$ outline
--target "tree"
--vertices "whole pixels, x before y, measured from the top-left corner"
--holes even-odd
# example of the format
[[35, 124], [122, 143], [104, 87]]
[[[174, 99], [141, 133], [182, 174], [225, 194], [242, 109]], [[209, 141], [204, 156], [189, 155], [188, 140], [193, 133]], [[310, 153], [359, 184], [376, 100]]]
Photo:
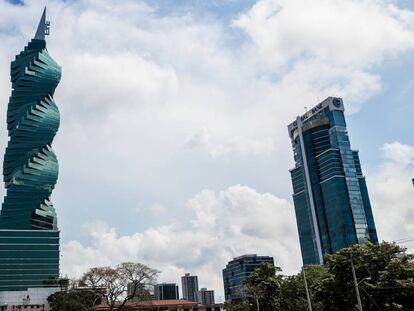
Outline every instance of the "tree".
[[103, 302], [108, 306], [109, 310], [116, 310], [120, 311], [126, 309], [126, 303], [132, 299], [142, 300], [144, 297], [142, 296], [145, 291], [144, 289], [155, 284], [159, 272], [140, 263], [125, 262], [120, 264], [114, 268], [112, 267], [98, 267], [92, 268], [82, 276], [81, 282], [92, 289], [97, 295], [101, 297]]
[[250, 311], [250, 307], [248, 303], [244, 302], [225, 302], [224, 307], [225, 310], [228, 311]]
[[282, 282], [282, 276], [277, 274], [281, 269], [267, 262], [263, 262], [254, 271], [250, 273], [246, 280], [245, 284], [248, 291], [256, 307], [256, 310], [267, 311], [273, 311], [278, 309], [279, 301], [279, 296], [280, 286]]
[[352, 259], [359, 285], [362, 303], [365, 311], [390, 310], [414, 310], [414, 256], [405, 253], [405, 249], [395, 244], [383, 242], [377, 245], [367, 242], [365, 246], [357, 245], [343, 249], [336, 253], [325, 257], [325, 267], [330, 276], [323, 279], [316, 294], [316, 298], [324, 304], [324, 310], [334, 311], [338, 310], [353, 310], [356, 304], [356, 296], [352, 277], [351, 264]]
[[[364, 245], [355, 245], [341, 250], [334, 254], [326, 255], [324, 266], [314, 265], [305, 266], [306, 278], [308, 285], [313, 311], [331, 311], [356, 310], [357, 301], [351, 265], [351, 259], [354, 266], [362, 303], [364, 311], [395, 311], [399, 310], [414, 311], [414, 255], [406, 253], [404, 248], [392, 243], [383, 242], [379, 244], [373, 244], [368, 242]], [[283, 277], [277, 273], [281, 270], [266, 262], [250, 274], [245, 284], [248, 299], [242, 304], [228, 303], [228, 310], [243, 310], [256, 311], [258, 304], [261, 311], [269, 310], [298, 311], [308, 311], [303, 273]]]
[[[280, 310], [289, 311], [308, 311], [308, 305], [304, 282], [303, 271], [295, 275], [285, 277], [281, 284], [279, 300]], [[321, 283], [325, 278], [329, 278], [330, 275], [323, 266], [315, 265], [309, 265], [304, 267], [313, 311], [318, 311], [322, 310], [322, 303], [316, 300], [315, 296]]]
[[48, 297], [48, 302], [50, 303], [52, 311], [86, 311], [93, 310], [93, 307], [101, 301], [96, 300], [95, 293], [89, 290], [80, 290], [72, 289], [68, 291], [57, 292]]

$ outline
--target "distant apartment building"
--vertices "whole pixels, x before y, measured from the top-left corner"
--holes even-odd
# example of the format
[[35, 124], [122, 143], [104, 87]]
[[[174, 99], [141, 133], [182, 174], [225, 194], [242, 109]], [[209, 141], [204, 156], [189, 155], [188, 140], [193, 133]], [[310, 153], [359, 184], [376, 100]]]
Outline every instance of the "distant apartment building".
[[201, 288], [201, 290], [195, 292], [195, 301], [196, 301], [203, 305], [215, 305], [214, 290], [209, 290], [206, 288]]
[[154, 295], [156, 300], [172, 300], [179, 299], [179, 290], [178, 285], [175, 284], [177, 283], [160, 283], [162, 284], [157, 284], [154, 288]]
[[183, 299], [191, 301], [196, 301], [195, 293], [199, 290], [198, 281], [198, 277], [194, 275], [192, 276], [191, 277], [190, 273], [185, 273], [185, 275], [181, 277], [182, 289]]
[[147, 286], [144, 284], [139, 284], [131, 282], [127, 284], [127, 294], [128, 296], [132, 296], [132, 300], [150, 300], [155, 298], [153, 293], [152, 286], [151, 287]]
[[223, 276], [225, 299], [227, 301], [238, 301], [243, 299], [245, 295], [244, 283], [251, 272], [255, 270], [262, 262], [268, 262], [274, 265], [274, 258], [267, 256], [258, 256], [255, 254], [249, 254], [235, 258], [226, 265], [225, 269], [223, 269]]
[[329, 97], [298, 118], [288, 126], [294, 154], [295, 167], [290, 170], [293, 188], [293, 196], [303, 262], [305, 264], [323, 264], [323, 258], [325, 254], [333, 253], [345, 247], [358, 243], [363, 245], [367, 240], [377, 244], [378, 239], [366, 183], [362, 170], [357, 150], [351, 148], [350, 140], [348, 135], [344, 113], [344, 105], [341, 98]]

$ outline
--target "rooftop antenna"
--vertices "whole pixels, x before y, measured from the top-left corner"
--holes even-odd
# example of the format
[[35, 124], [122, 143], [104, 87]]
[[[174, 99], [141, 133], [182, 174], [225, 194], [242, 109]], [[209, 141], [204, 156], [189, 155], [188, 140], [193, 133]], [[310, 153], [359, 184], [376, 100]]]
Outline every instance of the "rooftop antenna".
[[45, 35], [49, 35], [50, 33], [50, 21], [46, 21], [46, 7], [45, 7], [39, 23], [34, 39], [41, 40], [45, 40]]

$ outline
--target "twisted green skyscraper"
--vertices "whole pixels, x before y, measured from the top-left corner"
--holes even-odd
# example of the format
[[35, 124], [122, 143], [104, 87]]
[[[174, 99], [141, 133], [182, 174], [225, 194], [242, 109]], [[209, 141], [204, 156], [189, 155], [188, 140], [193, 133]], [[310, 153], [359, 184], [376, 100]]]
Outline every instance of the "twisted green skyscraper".
[[52, 142], [59, 126], [59, 111], [52, 97], [61, 77], [61, 68], [50, 56], [46, 48], [45, 34], [49, 33], [49, 24], [46, 20], [46, 9], [45, 9], [34, 37], [11, 64], [11, 74], [12, 90], [7, 113], [7, 124], [9, 139], [4, 158], [3, 173], [7, 193], [0, 214], [0, 291], [9, 290], [25, 290], [32, 287], [44, 287], [55, 286], [59, 275], [59, 234], [55, 210], [49, 199], [58, 177], [58, 165], [56, 156], [51, 147]]
[[53, 99], [53, 93], [60, 80], [61, 74], [61, 68], [50, 56], [46, 48], [46, 42], [44, 38], [46, 28], [45, 14], [43, 14], [38, 30], [35, 36], [11, 64], [11, 72], [12, 92], [8, 106], [7, 119], [8, 130], [10, 139], [5, 154], [3, 170], [4, 180], [7, 191], [0, 218], [0, 227], [10, 229], [56, 229], [56, 214], [49, 198], [57, 180], [58, 172], [58, 165], [56, 157], [52, 149], [51, 144], [59, 126], [59, 111]]

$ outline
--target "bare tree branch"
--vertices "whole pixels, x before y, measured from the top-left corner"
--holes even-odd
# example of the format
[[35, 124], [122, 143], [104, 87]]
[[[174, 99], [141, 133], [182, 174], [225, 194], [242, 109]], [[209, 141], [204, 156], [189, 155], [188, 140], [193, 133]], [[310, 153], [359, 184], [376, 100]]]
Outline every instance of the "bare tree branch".
[[[110, 267], [98, 267], [92, 268], [84, 274], [81, 280], [82, 283], [89, 287], [106, 302], [110, 310], [125, 310], [126, 303], [131, 300], [145, 300], [149, 299], [148, 287], [155, 284], [159, 271], [158, 271], [140, 263], [124, 262], [114, 268]], [[130, 289], [128, 293], [128, 285]]]

